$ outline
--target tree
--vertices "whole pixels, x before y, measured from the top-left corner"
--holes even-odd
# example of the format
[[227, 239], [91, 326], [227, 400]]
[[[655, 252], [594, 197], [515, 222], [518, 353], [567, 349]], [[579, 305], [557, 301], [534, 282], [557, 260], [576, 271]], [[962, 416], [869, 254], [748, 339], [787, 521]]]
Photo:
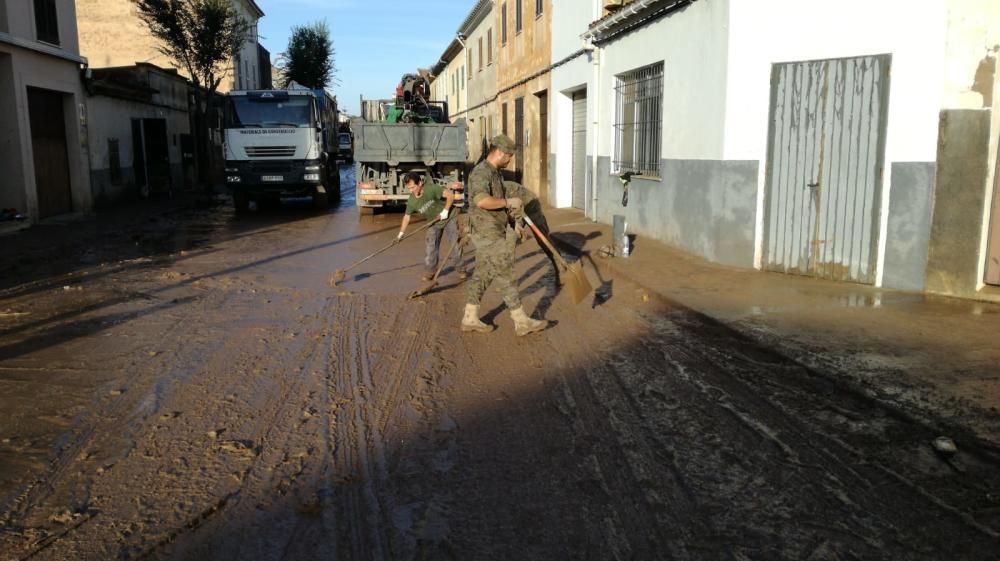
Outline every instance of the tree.
[[313, 89], [324, 89], [336, 79], [335, 54], [328, 26], [325, 21], [319, 21], [310, 25], [293, 27], [286, 52], [282, 54], [283, 63], [281, 67], [283, 82], [282, 86], [287, 87], [293, 81]]
[[249, 37], [251, 25], [237, 13], [230, 0], [132, 0], [136, 7], [140, 18], [160, 42], [159, 50], [187, 70], [194, 84], [213, 95], [226, 75], [225, 65], [234, 58]]
[[229, 62], [234, 58], [250, 36], [251, 24], [239, 15], [230, 0], [132, 0], [139, 16], [160, 44], [158, 50], [186, 70], [194, 85], [196, 97], [194, 135], [197, 145], [199, 179], [207, 182], [213, 157], [208, 149], [209, 145], [207, 110], [211, 105], [219, 86], [226, 75]]

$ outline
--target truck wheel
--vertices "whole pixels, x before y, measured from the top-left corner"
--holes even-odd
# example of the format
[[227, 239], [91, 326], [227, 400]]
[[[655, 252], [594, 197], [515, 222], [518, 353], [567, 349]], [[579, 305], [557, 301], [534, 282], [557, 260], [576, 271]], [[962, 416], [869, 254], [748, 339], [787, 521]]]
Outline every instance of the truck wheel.
[[238, 213], [246, 213], [249, 209], [249, 199], [245, 193], [239, 191], [233, 192], [233, 200], [235, 211]]
[[331, 184], [328, 190], [330, 198], [333, 202], [338, 203], [341, 201], [341, 182], [339, 168], [335, 166], [332, 172], [329, 183]]
[[313, 204], [314, 208], [318, 210], [325, 210], [329, 208], [330, 204], [330, 199], [328, 193], [324, 192], [315, 191], [312, 196]]

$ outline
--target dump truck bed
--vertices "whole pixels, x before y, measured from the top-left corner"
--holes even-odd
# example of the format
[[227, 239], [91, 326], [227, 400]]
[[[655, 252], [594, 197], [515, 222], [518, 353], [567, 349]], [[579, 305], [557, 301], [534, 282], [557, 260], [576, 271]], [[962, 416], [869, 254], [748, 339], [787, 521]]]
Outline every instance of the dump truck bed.
[[424, 124], [372, 122], [357, 119], [351, 122], [355, 140], [354, 155], [356, 161], [368, 163], [385, 163], [393, 166], [410, 162], [432, 166], [438, 163], [463, 163], [467, 160], [466, 126], [463, 118], [454, 123], [428, 123]]

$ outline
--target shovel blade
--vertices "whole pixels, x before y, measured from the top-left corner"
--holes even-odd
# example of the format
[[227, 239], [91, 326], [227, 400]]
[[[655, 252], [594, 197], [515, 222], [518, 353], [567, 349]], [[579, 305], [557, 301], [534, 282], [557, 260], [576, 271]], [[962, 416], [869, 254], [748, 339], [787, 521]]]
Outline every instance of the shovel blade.
[[565, 282], [564, 288], [568, 290], [575, 304], [578, 304], [588, 297], [593, 290], [579, 262], [576, 262], [571, 264], [567, 264], [562, 274]]
[[407, 297], [411, 300], [424, 295], [430, 292], [437, 287], [437, 281], [432, 281], [427, 284], [417, 289], [410, 293], [411, 294]]

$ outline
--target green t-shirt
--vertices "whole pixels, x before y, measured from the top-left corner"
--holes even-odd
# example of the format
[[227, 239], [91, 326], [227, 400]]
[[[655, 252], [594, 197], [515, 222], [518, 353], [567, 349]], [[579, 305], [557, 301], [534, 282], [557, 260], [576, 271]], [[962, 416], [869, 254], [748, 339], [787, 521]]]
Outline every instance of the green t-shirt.
[[407, 201], [406, 214], [422, 214], [426, 220], [433, 220], [445, 208], [445, 202], [443, 198], [444, 187], [429, 180], [426, 180], [420, 197], [415, 197], [412, 193]]

